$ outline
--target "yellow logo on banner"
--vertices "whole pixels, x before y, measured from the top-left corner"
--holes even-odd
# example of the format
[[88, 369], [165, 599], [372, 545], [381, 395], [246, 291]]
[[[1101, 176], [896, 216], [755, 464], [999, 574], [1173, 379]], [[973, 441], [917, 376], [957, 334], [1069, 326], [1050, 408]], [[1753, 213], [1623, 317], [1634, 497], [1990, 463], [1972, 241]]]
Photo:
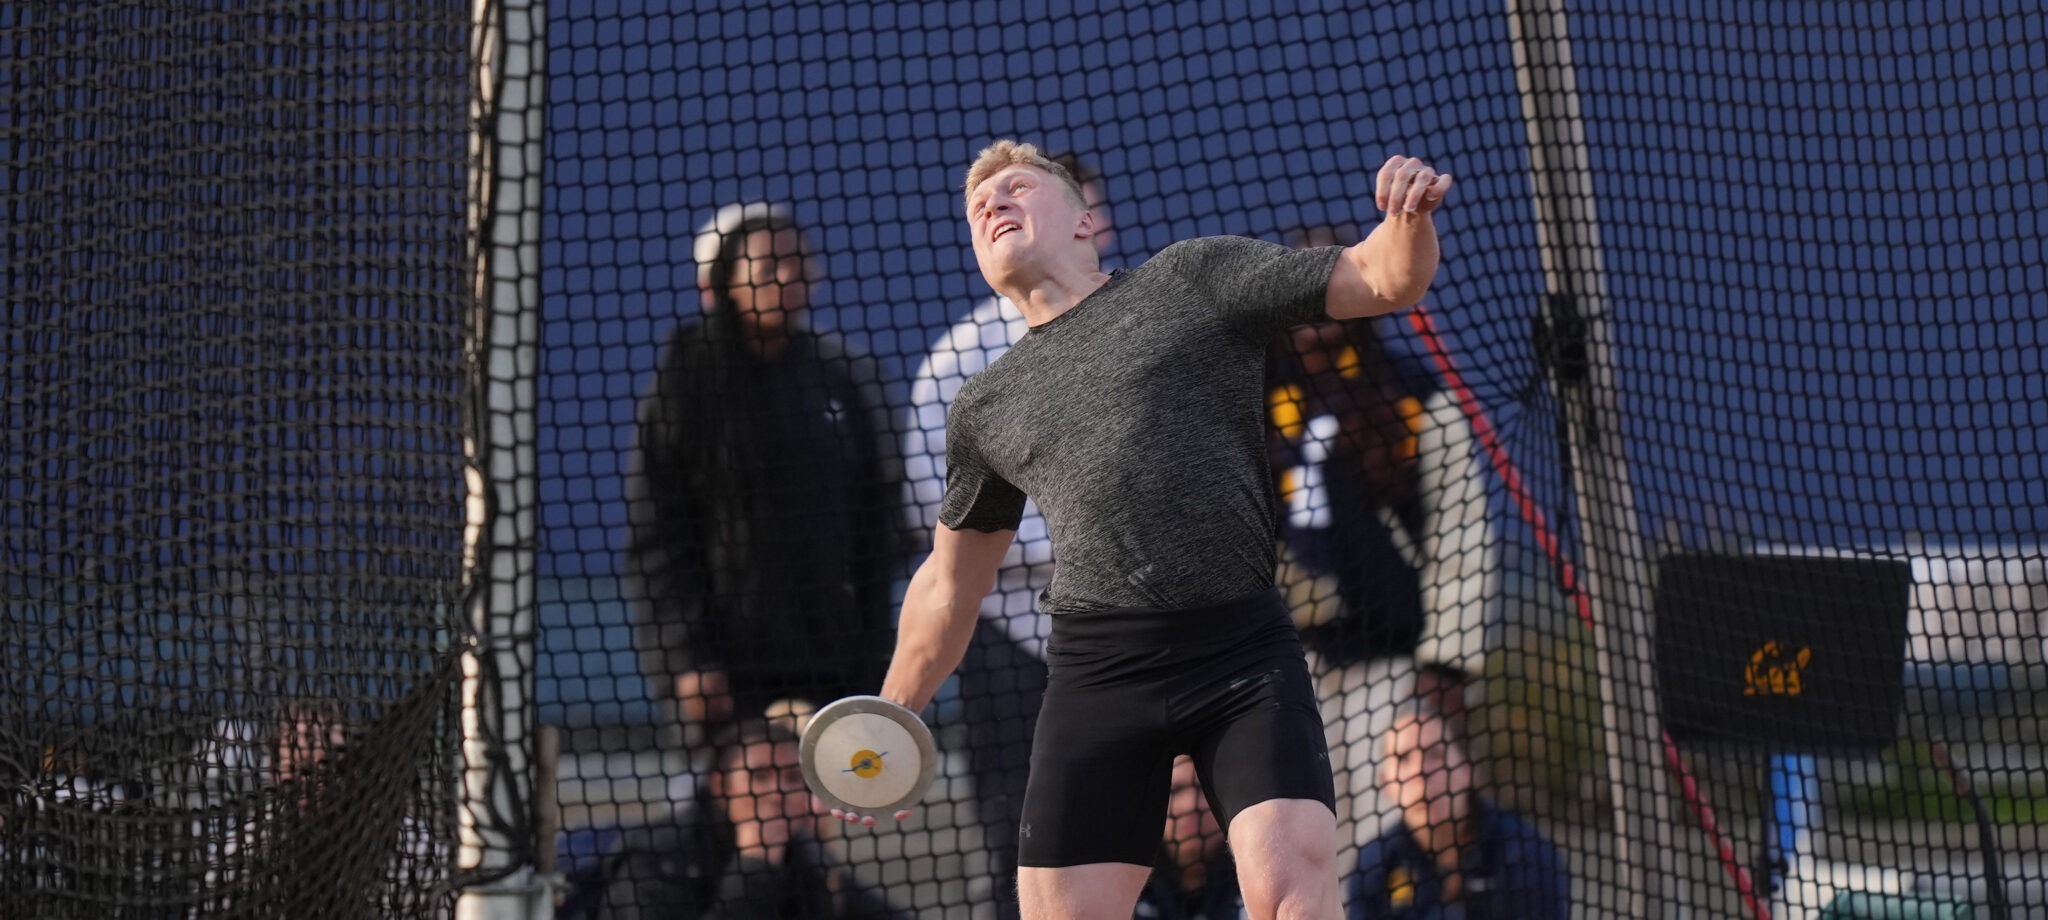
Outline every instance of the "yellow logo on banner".
[[1795, 654], [1790, 654], [1776, 641], [1766, 643], [1753, 654], [1745, 671], [1745, 696], [1799, 696], [1803, 691], [1802, 671], [1812, 660], [1812, 649], [1803, 647]]
[[885, 754], [879, 754], [870, 750], [862, 750], [853, 754], [850, 760], [850, 767], [848, 771], [862, 778], [872, 778], [882, 773]]

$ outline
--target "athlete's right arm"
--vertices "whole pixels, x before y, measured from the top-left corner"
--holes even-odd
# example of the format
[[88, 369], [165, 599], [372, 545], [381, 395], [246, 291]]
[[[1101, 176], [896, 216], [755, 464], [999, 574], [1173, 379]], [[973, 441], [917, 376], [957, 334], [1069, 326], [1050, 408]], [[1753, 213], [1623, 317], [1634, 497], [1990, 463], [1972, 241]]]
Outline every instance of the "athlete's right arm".
[[969, 645], [982, 601], [995, 586], [998, 570], [1017, 531], [956, 530], [940, 522], [934, 529], [933, 550], [913, 575], [905, 595], [898, 626], [897, 645], [880, 695], [915, 712], [921, 712], [947, 677], [959, 666]]
[[[982, 600], [993, 589], [1002, 560], [1015, 537], [1015, 529], [996, 531], [956, 530], [941, 522], [934, 527], [933, 550], [913, 575], [905, 595], [898, 626], [897, 644], [880, 696], [921, 714], [945, 679], [959, 666], [971, 641]], [[832, 814], [847, 821], [874, 827], [876, 817], [834, 808]], [[908, 808], [893, 813], [897, 822], [906, 819], [912, 812]]]

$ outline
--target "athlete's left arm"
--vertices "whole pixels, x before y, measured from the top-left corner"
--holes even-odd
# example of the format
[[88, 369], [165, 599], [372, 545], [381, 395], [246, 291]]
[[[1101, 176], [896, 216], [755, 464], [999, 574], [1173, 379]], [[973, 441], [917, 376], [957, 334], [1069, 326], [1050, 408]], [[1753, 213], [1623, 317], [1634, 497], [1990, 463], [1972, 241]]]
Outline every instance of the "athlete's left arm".
[[1339, 320], [1382, 315], [1418, 304], [1436, 274], [1439, 258], [1439, 246], [1432, 214], [1442, 203], [1454, 180], [1450, 174], [1440, 174], [1420, 159], [1396, 155], [1388, 160], [1377, 175], [1375, 202], [1387, 217], [1365, 240], [1345, 250], [1332, 272], [1326, 294], [1326, 313]]

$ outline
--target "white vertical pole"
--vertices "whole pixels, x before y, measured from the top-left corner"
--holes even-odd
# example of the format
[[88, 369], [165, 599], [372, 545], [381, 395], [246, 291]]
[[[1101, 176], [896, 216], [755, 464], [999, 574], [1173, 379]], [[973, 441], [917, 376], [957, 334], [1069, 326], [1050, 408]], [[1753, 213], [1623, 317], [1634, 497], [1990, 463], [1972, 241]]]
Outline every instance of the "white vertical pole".
[[534, 668], [536, 504], [536, 430], [545, 10], [542, 0], [474, 0], [470, 48], [474, 68], [470, 234], [477, 273], [475, 325], [471, 332], [472, 404], [466, 473], [469, 485], [466, 574], [472, 635], [464, 654], [461, 693], [462, 771], [458, 866], [463, 875], [484, 880], [461, 891], [455, 914], [464, 920], [527, 920], [552, 916], [552, 894], [532, 863], [534, 826], [534, 750], [532, 693]]
[[[1677, 855], [1673, 847], [1668, 780], [1663, 765], [1663, 729], [1655, 694], [1649, 558], [1636, 515], [1619, 426], [1619, 392], [1606, 322], [1609, 314], [1595, 197], [1563, 0], [1508, 0], [1510, 35], [1527, 134], [1533, 204], [1546, 289], [1544, 308], [1551, 341], [1568, 345], [1565, 364], [1556, 375], [1558, 400], [1570, 431], [1570, 454], [1583, 544], [1582, 589], [1592, 605], [1597, 669], [1620, 883], [1619, 899], [1594, 898], [1595, 914], [1645, 919], [1677, 916]], [[1575, 360], [1583, 342], [1583, 365]]]

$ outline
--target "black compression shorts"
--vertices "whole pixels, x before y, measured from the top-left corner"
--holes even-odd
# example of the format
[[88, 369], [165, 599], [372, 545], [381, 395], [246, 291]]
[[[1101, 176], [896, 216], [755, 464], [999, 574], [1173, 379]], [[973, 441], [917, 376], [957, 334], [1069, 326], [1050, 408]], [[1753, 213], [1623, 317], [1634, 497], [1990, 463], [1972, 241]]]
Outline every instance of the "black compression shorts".
[[1297, 634], [1276, 592], [1255, 597], [1194, 610], [1125, 610], [1056, 616], [1047, 649], [1048, 685], [1032, 748], [1031, 769], [1020, 828], [1019, 866], [1062, 867], [1108, 862], [1151, 865], [1161, 843], [1173, 758], [1191, 754], [1210, 805], [1225, 828], [1245, 808], [1272, 799], [1314, 799], [1334, 809], [1333, 777], [1319, 711]]

